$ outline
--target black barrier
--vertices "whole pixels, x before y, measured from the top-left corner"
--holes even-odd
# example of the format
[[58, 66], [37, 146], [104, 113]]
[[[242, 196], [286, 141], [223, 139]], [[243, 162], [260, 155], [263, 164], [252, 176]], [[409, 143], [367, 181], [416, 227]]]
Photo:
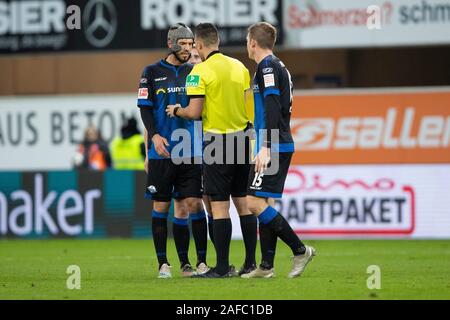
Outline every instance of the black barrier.
[[184, 1], [170, 0], [82, 0], [78, 1], [66, 0], [46, 0], [36, 1], [0, 0], [0, 53], [34, 52], [79, 51], [129, 49], [166, 48], [168, 26], [181, 21], [193, 27], [201, 22], [213, 22], [219, 27], [222, 46], [245, 45], [247, 27], [253, 23], [266, 20], [279, 28], [278, 44], [282, 44], [282, 19], [281, 0], [188, 0]]
[[34, 172], [0, 172], [0, 238], [65, 238], [69, 237], [82, 238], [128, 237], [151, 237], [151, 201], [144, 198], [145, 182], [145, 173], [138, 171], [121, 171], [109, 170], [104, 172], [82, 171]]

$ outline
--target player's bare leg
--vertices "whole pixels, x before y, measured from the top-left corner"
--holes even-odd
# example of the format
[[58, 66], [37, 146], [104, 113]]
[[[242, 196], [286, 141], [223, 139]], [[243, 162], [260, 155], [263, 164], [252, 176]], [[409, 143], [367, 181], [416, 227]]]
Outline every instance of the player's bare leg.
[[202, 198], [205, 208], [206, 212], [208, 216], [208, 230], [210, 239], [214, 245], [213, 225], [213, 219], [211, 203], [210, 199], [208, 195], [203, 195], [203, 198]]

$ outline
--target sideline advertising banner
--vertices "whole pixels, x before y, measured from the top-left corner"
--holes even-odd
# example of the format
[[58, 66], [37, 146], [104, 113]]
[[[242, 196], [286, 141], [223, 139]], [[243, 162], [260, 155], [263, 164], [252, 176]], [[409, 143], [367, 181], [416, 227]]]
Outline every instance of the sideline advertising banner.
[[291, 128], [297, 151], [293, 158], [293, 164], [353, 164], [374, 163], [381, 164], [404, 163], [450, 163], [450, 89], [437, 87], [428, 89], [359, 90], [322, 92], [318, 93], [307, 92], [294, 96]]
[[[283, 198], [276, 201], [276, 208], [284, 216], [299, 235], [318, 238], [329, 237], [347, 238], [351, 237], [366, 238], [370, 237], [385, 238], [450, 238], [450, 199], [449, 195], [450, 165], [381, 165], [297, 166], [290, 167]], [[151, 237], [151, 201], [144, 198], [145, 176], [143, 172], [109, 170], [104, 172], [72, 171], [34, 172], [0, 172], [0, 238], [62, 238], [67, 237], [90, 238], [119, 237]], [[239, 218], [233, 206], [231, 214], [234, 239], [242, 239]]]
[[344, 1], [338, 0], [284, 0], [283, 5], [283, 17], [285, 37], [285, 46], [293, 48], [331, 48], [391, 46], [408, 45], [422, 45], [445, 44], [450, 43], [450, 0], [348, 0]]
[[151, 236], [151, 201], [144, 199], [145, 181], [145, 174], [141, 172], [108, 170], [104, 172], [80, 171], [26, 172], [0, 172], [0, 237], [18, 238], [82, 237], [80, 238], [128, 237]]
[[81, 0], [77, 1], [63, 0], [44, 0], [36, 1], [0, 0], [0, 53], [80, 51], [119, 50], [161, 48], [167, 48], [167, 30], [171, 25], [181, 22], [193, 27], [202, 22], [213, 22], [219, 27], [222, 46], [245, 45], [248, 26], [255, 22], [266, 21], [278, 27], [280, 32], [279, 43], [282, 43], [282, 18], [281, 0], [127, 0]]
[[[424, 165], [389, 165], [292, 165], [289, 171], [282, 199], [276, 200], [275, 208], [284, 216], [299, 236], [315, 238], [425, 238], [450, 238], [450, 164]], [[237, 213], [233, 211], [233, 238], [241, 238]]]
[[450, 238], [450, 201], [448, 196], [450, 191], [450, 164], [443, 165], [385, 165], [291, 166], [285, 188], [283, 199], [277, 203], [279, 209], [297, 232], [304, 235], [339, 236], [361, 236], [429, 238]]
[[134, 115], [142, 129], [139, 111], [135, 104], [137, 96], [131, 95], [109, 95], [57, 96], [22, 97], [0, 98], [0, 151], [2, 155], [9, 155], [0, 157], [0, 170], [67, 170], [72, 168], [75, 153], [77, 146], [83, 139], [85, 129], [91, 124], [98, 128], [106, 142], [111, 142], [113, 138], [120, 134], [120, 128], [124, 119]]
[[[299, 234], [310, 237], [450, 238], [450, 89], [445, 87], [404, 89], [301, 91], [294, 96], [291, 127], [296, 149], [286, 183], [283, 198], [275, 203], [277, 208]], [[110, 139], [119, 132], [119, 125], [122, 117], [134, 115], [139, 119], [135, 105], [135, 95], [88, 96], [6, 98], [0, 99], [0, 230], [5, 237], [114, 236], [134, 236], [144, 232], [149, 236], [150, 202], [144, 199], [145, 172], [118, 171], [94, 172], [54, 171], [70, 169], [76, 143], [81, 139], [85, 125], [90, 121], [101, 129], [105, 138]], [[239, 219], [233, 207], [232, 212], [234, 238], [241, 238]]]
[[315, 237], [383, 237], [448, 238], [450, 234], [450, 148], [450, 89], [437, 87], [429, 88], [358, 90], [331, 90], [298, 92], [294, 97], [291, 121], [291, 127], [296, 149], [291, 165], [282, 199], [277, 201], [277, 208], [299, 234]]

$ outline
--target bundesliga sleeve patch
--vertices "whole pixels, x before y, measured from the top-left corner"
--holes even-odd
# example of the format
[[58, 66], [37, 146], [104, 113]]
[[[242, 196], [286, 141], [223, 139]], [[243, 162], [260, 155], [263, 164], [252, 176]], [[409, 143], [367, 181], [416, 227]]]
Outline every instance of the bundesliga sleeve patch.
[[148, 97], [148, 88], [140, 88], [138, 92], [138, 98], [141, 99], [147, 99]]
[[200, 76], [198, 75], [188, 75], [186, 82], [186, 87], [198, 87], [200, 83]]
[[264, 80], [264, 84], [265, 88], [273, 86], [275, 86], [275, 82], [274, 75], [273, 73], [271, 74], [267, 74], [263, 76]]

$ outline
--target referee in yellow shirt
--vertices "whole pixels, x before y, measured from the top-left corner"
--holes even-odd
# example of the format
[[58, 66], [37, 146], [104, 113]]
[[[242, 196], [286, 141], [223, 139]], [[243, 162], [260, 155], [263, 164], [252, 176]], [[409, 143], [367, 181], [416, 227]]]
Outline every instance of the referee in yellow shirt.
[[197, 119], [202, 118], [204, 135], [204, 150], [203, 173], [204, 194], [210, 196], [213, 218], [213, 238], [217, 256], [217, 266], [204, 274], [195, 277], [210, 278], [220, 278], [233, 276], [235, 272], [229, 263], [229, 255], [232, 227], [229, 213], [231, 196], [239, 214], [246, 252], [246, 256], [244, 264], [240, 270], [239, 275], [249, 273], [256, 268], [255, 255], [257, 235], [257, 224], [256, 217], [249, 212], [246, 201], [247, 186], [250, 164], [250, 141], [247, 130], [249, 126], [249, 121], [246, 110], [245, 97], [245, 92], [250, 89], [250, 77], [248, 69], [239, 61], [219, 52], [219, 35], [216, 27], [210, 23], [202, 23], [195, 28], [195, 46], [203, 62], [194, 66], [186, 81], [187, 94], [190, 98], [190, 104], [183, 109], [180, 105], [170, 106], [166, 110], [169, 116], [174, 116], [186, 119]]

